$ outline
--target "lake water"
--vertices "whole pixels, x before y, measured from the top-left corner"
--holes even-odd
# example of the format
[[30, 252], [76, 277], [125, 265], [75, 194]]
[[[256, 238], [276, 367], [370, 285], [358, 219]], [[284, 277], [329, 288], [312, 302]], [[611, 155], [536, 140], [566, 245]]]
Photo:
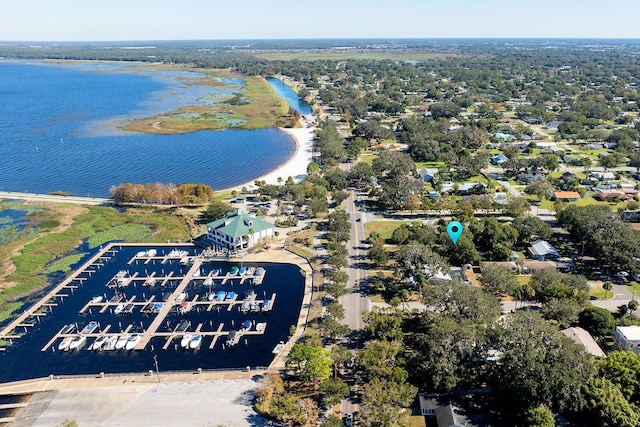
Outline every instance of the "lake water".
[[[235, 348], [224, 348], [225, 337], [219, 338], [213, 349], [209, 350], [212, 337], [204, 337], [199, 350], [184, 350], [175, 338], [167, 350], [162, 350], [166, 338], [153, 338], [143, 351], [88, 351], [87, 347], [94, 341], [91, 337], [80, 351], [57, 351], [60, 338], [45, 352], [40, 351], [65, 324], [78, 323], [81, 327], [91, 321], [98, 321], [102, 329], [111, 324], [109, 332], [118, 332], [130, 325], [146, 330], [155, 317], [140, 313], [141, 306], [137, 306], [131, 315], [116, 315], [109, 309], [100, 315], [99, 308], [93, 308], [83, 314], [78, 313], [94, 295], [114, 296], [114, 291], [105, 286], [118, 270], [127, 269], [129, 273], [147, 276], [152, 273], [178, 276], [189, 268], [181, 266], [177, 260], [163, 264], [159, 262], [146, 264], [139, 262], [127, 266], [127, 262], [144, 247], [124, 247], [94, 275], [82, 274], [88, 279], [72, 293], [64, 290], [70, 295], [32, 327], [26, 329], [26, 335], [16, 341], [4, 352], [0, 352], [0, 382], [52, 375], [145, 372], [154, 368], [154, 355], [156, 355], [160, 371], [256, 367], [269, 365], [273, 358], [272, 350], [279, 341], [288, 339], [290, 325], [296, 325], [304, 291], [304, 278], [296, 265], [269, 263], [243, 263], [246, 267], [262, 265], [267, 271], [262, 285], [239, 284], [237, 279], [222, 286], [219, 279], [211, 290], [235, 291], [242, 300], [245, 290], [254, 289], [258, 300], [276, 295], [272, 310], [267, 313], [241, 313], [237, 307], [228, 312], [225, 305], [207, 312], [204, 305], [183, 315], [176, 312], [169, 314], [159, 331], [171, 331], [181, 319], [191, 321], [191, 332], [201, 323], [203, 332], [217, 330], [220, 323], [224, 323], [223, 331], [238, 329], [244, 320], [267, 323], [264, 335], [242, 337]], [[136, 295], [136, 301], [145, 301], [155, 295], [155, 301], [162, 301], [162, 294], [174, 290], [178, 281], [172, 281], [165, 286], [143, 287], [139, 282], [122, 289], [128, 299]], [[189, 301], [197, 293], [202, 301], [210, 290], [199, 280], [186, 287]], [[200, 267], [203, 275], [220, 268], [225, 275], [235, 263], [207, 263]], [[172, 248], [157, 248], [159, 254], [168, 253]]]
[[289, 86], [280, 80], [274, 77], [270, 77], [266, 79], [271, 85], [274, 89], [278, 95], [286, 100], [290, 107], [298, 111], [302, 114], [311, 114], [312, 110], [311, 106], [305, 101], [299, 98], [295, 91]]
[[184, 106], [200, 105], [237, 90], [243, 81], [235, 79], [224, 81], [225, 87], [204, 90], [201, 86], [185, 84], [185, 79], [197, 77], [198, 73], [170, 71], [144, 72], [125, 64], [97, 63], [61, 64], [16, 62], [0, 61], [0, 190], [45, 193], [60, 191], [82, 196], [107, 196], [110, 186], [129, 182], [138, 183], [161, 182], [168, 183], [203, 182], [219, 190], [252, 181], [276, 168], [288, 159], [295, 149], [295, 143], [288, 135], [278, 129], [211, 131], [204, 131], [178, 135], [151, 135], [120, 131], [115, 127], [132, 118], [148, 117]]

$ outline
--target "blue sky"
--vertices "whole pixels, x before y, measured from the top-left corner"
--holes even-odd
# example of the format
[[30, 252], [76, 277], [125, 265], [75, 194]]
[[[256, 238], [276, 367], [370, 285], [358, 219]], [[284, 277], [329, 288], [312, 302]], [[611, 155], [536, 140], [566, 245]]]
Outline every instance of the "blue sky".
[[10, 0], [4, 0], [0, 14], [0, 41], [68, 41], [212, 39], [295, 38], [404, 38], [528, 37], [541, 38], [640, 38], [640, 0], [508, 0], [322, 0], [318, 1], [282, 0]]

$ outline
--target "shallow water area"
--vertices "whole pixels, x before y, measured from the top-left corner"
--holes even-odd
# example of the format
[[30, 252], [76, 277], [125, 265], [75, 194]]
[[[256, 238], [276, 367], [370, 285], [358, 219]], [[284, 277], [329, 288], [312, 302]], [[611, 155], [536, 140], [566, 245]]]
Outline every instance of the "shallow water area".
[[211, 77], [193, 71], [150, 71], [119, 63], [37, 63], [0, 60], [0, 131], [4, 137], [0, 141], [0, 190], [42, 193], [62, 191], [81, 196], [107, 196], [110, 186], [126, 183], [172, 183], [201, 182], [218, 189], [233, 187], [253, 180], [275, 169], [289, 158], [295, 149], [295, 143], [289, 136], [277, 129], [208, 131], [171, 135], [151, 135], [124, 131], [116, 128], [133, 119], [151, 117], [183, 107], [196, 107], [211, 104], [231, 95], [242, 86], [242, 79], [223, 79], [220, 86], [189, 84], [189, 80]]
[[[180, 348], [180, 333], [167, 344], [167, 336], [152, 338], [143, 350], [89, 351], [89, 347], [98, 336], [90, 334], [80, 350], [64, 351], [58, 350], [63, 337], [54, 338], [65, 325], [76, 324], [80, 329], [93, 321], [100, 323], [98, 333], [115, 334], [141, 332], [149, 329], [156, 319], [156, 314], [142, 312], [143, 308], [163, 301], [174, 291], [192, 265], [180, 263], [180, 257], [165, 258], [174, 249], [187, 250], [192, 257], [196, 250], [192, 247], [156, 247], [157, 256], [150, 258], [136, 258], [137, 254], [151, 247], [122, 247], [97, 261], [72, 282], [73, 288], [65, 288], [57, 293], [67, 295], [54, 299], [55, 306], [46, 307], [46, 316], [31, 316], [24, 325], [16, 328], [14, 333], [25, 333], [22, 337], [14, 339], [0, 355], [0, 382], [56, 375], [143, 372], [155, 369], [155, 355], [160, 371], [237, 368], [268, 366], [274, 356], [272, 351], [279, 341], [287, 339], [290, 326], [296, 324], [304, 290], [304, 276], [300, 274], [298, 267], [290, 264], [264, 263], [205, 262], [200, 267], [200, 274], [189, 281], [185, 288], [185, 303], [196, 301], [189, 311], [180, 314], [183, 303], [177, 303], [162, 320], [157, 329], [158, 333], [168, 335], [183, 320], [190, 321], [189, 332], [194, 332], [197, 328], [204, 334], [200, 346], [194, 350]], [[223, 278], [234, 267], [265, 267], [264, 283], [254, 286], [249, 279], [240, 284], [240, 275], [229, 278], [222, 284]], [[269, 312], [241, 312], [241, 304], [246, 292], [254, 292], [256, 301], [274, 298]], [[252, 334], [241, 335], [235, 347], [226, 347], [226, 332], [239, 329], [244, 321], [251, 321]], [[236, 292], [237, 298], [236, 304], [209, 302], [208, 295], [219, 291]], [[134, 302], [130, 314], [115, 314], [117, 303], [105, 304], [117, 294], [122, 294], [122, 302]], [[118, 272], [124, 270], [134, 279], [122, 287], [108, 287]], [[220, 271], [212, 284], [206, 285], [205, 278], [215, 271]], [[145, 279], [152, 276], [157, 279], [152, 286], [144, 286]], [[262, 333], [255, 332], [256, 323], [267, 323]], [[95, 296], [103, 296], [103, 302], [88, 304]], [[222, 332], [211, 349], [215, 332]]]

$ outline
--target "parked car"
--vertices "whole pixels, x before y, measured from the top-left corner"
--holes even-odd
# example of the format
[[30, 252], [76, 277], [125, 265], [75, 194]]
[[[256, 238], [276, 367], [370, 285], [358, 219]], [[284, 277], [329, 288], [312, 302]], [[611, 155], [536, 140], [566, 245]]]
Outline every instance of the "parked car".
[[353, 426], [353, 414], [351, 413], [348, 414], [347, 413], [344, 419], [344, 425], [348, 427]]

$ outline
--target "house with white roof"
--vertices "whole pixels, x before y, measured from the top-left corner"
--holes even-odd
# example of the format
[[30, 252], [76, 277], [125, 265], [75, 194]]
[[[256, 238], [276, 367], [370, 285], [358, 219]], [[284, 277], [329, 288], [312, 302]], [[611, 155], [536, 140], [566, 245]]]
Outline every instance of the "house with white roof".
[[614, 332], [614, 337], [616, 341], [619, 348], [626, 351], [632, 351], [636, 353], [640, 353], [640, 326], [635, 325], [633, 326], [618, 326]]
[[528, 249], [533, 259], [538, 260], [559, 259], [560, 255], [554, 247], [547, 242], [543, 240], [537, 240], [532, 242], [530, 247]]

